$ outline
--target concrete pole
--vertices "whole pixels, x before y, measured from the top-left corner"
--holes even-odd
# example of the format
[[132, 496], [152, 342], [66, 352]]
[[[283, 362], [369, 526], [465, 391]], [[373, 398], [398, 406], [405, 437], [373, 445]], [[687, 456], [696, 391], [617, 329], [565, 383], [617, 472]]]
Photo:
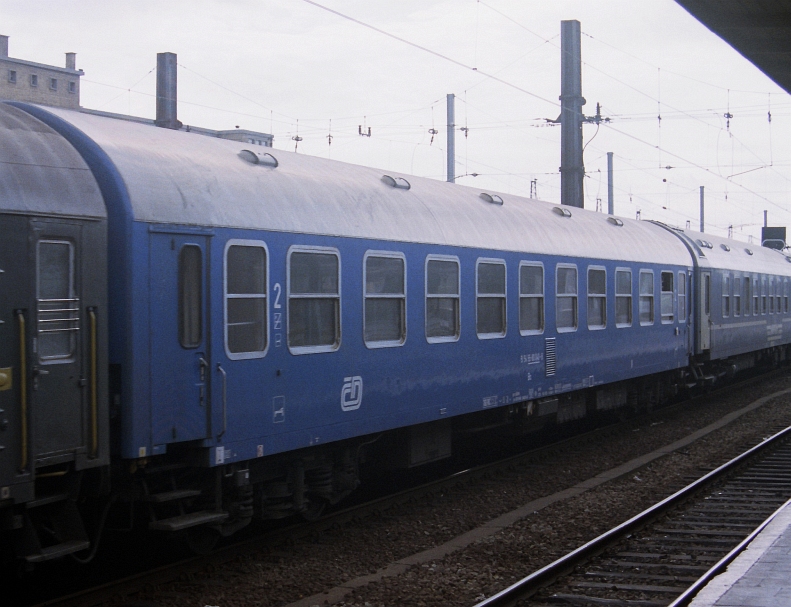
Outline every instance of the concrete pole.
[[768, 225], [768, 211], [766, 210], [764, 210], [764, 227], [767, 227]]
[[580, 208], [584, 208], [583, 183], [584, 177], [582, 124], [583, 120], [582, 107], [585, 103], [581, 90], [581, 51], [580, 22], [576, 20], [561, 21], [561, 168], [561, 204]]
[[614, 215], [614, 194], [613, 171], [613, 153], [608, 151], [607, 156], [608, 184], [608, 215]]
[[179, 129], [181, 125], [177, 118], [177, 55], [173, 53], [157, 53], [157, 75], [156, 98], [156, 126], [173, 129]]
[[700, 186], [700, 231], [702, 234], [705, 230], [704, 215], [704, 186]]
[[455, 94], [447, 94], [447, 182], [455, 182]]

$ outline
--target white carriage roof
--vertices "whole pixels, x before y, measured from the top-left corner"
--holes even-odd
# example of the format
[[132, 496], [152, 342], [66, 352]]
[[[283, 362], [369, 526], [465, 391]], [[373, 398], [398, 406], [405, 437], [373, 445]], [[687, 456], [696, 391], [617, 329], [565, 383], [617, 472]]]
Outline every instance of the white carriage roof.
[[740, 272], [759, 272], [771, 274], [791, 275], [791, 263], [786, 255], [778, 250], [772, 249], [756, 244], [733, 240], [714, 235], [683, 229], [682, 233], [695, 242], [707, 260], [701, 263], [715, 269], [722, 269]]
[[[558, 205], [501, 193], [502, 206], [485, 201], [479, 189], [267, 148], [258, 148], [259, 153], [271, 153], [278, 161], [277, 169], [243, 160], [239, 152], [252, 147], [242, 143], [58, 109], [46, 109], [75, 126], [101, 146], [117, 167], [129, 191], [135, 219], [143, 222], [233, 227], [480, 248], [568, 256], [586, 256], [640, 262], [692, 265], [688, 251], [678, 237], [651, 223], [624, 219], [620, 226], [608, 222], [608, 215], [567, 207], [572, 217], [557, 215]], [[384, 174], [405, 179], [412, 185], [409, 190], [392, 187], [382, 180]]]
[[99, 218], [106, 217], [104, 202], [89, 167], [73, 147], [55, 131], [26, 112], [0, 102], [0, 207], [1, 212], [29, 214], [50, 214]]

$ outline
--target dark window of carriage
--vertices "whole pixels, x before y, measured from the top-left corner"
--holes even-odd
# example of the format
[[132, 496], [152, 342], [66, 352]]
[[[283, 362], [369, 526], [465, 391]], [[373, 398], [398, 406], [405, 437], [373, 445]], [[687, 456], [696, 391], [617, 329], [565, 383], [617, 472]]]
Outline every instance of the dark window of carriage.
[[365, 268], [364, 337], [366, 345], [376, 347], [396, 346], [405, 343], [406, 333], [406, 303], [405, 260], [399, 253], [378, 255], [370, 254], [365, 259]]
[[71, 358], [75, 351], [79, 329], [79, 299], [75, 289], [75, 246], [69, 241], [40, 240], [37, 249], [37, 317], [38, 355], [41, 362]]
[[616, 271], [615, 281], [616, 327], [623, 328], [632, 326], [632, 274], [631, 270], [625, 269], [620, 269]]
[[577, 270], [576, 266], [566, 266], [558, 265], [556, 269], [556, 324], [558, 332], [566, 332], [576, 330], [578, 325]]
[[491, 261], [480, 261], [477, 265], [477, 290], [476, 329], [479, 337], [500, 337], [505, 335], [506, 331], [506, 267], [503, 262]]
[[661, 280], [660, 308], [661, 322], [666, 324], [673, 322], [674, 318], [673, 308], [674, 288], [674, 272], [661, 272], [660, 276]]
[[540, 265], [533, 265], [524, 263], [520, 267], [520, 308], [519, 312], [520, 324], [520, 331], [522, 335], [537, 334], [542, 333], [544, 329], [544, 268]]
[[226, 308], [226, 348], [231, 358], [250, 358], [262, 355], [268, 346], [267, 323], [267, 256], [265, 247], [256, 245], [230, 245], [227, 250], [225, 259], [226, 279], [225, 304]]
[[338, 254], [334, 252], [312, 251], [295, 251], [290, 254], [288, 340], [292, 350], [307, 352], [322, 352], [336, 350], [340, 344], [340, 264]]
[[198, 245], [186, 245], [181, 248], [179, 255], [178, 289], [179, 295], [179, 343], [185, 348], [196, 348], [201, 344], [202, 338], [202, 251]]
[[458, 340], [460, 332], [459, 262], [455, 260], [429, 258], [426, 265], [426, 336], [430, 342], [453, 341]]
[[641, 325], [650, 325], [654, 323], [654, 275], [652, 271], [648, 270], [641, 270], [639, 276], [639, 320]]
[[587, 312], [588, 329], [602, 329], [606, 327], [606, 271], [602, 268], [588, 268], [588, 289]]
[[678, 316], [679, 322], [686, 322], [687, 312], [687, 300], [686, 296], [687, 288], [686, 272], [678, 272]]

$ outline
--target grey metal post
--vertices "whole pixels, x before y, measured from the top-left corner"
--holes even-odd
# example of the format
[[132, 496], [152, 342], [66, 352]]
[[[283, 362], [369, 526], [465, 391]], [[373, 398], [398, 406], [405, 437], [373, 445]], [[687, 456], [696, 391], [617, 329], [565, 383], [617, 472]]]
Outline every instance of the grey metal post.
[[764, 227], [767, 227], [768, 225], [768, 211], [766, 210], [764, 210]]
[[582, 135], [583, 114], [581, 109], [586, 100], [582, 97], [580, 21], [575, 20], [561, 21], [561, 168], [561, 204], [584, 208], [583, 186], [584, 174]]
[[613, 153], [608, 151], [607, 156], [608, 184], [608, 215], [614, 215], [614, 194], [613, 171]]
[[447, 182], [455, 182], [455, 94], [447, 94]]
[[705, 225], [704, 222], [704, 186], [700, 186], [700, 232], [703, 234]]
[[181, 125], [177, 118], [177, 56], [174, 52], [157, 53], [157, 76], [156, 99], [156, 117], [155, 124], [161, 127], [173, 129], [179, 129]]

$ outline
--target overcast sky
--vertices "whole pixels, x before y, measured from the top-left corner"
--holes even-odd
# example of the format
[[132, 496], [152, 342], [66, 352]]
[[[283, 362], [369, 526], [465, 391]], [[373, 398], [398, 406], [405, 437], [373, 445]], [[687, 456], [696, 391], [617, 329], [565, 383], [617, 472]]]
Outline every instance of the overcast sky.
[[[735, 239], [759, 238], [765, 208], [771, 225], [789, 225], [791, 104], [786, 93], [671, 0], [316, 0], [135, 0], [3, 0], [0, 10], [0, 34], [10, 35], [10, 57], [63, 66], [65, 52], [77, 52], [77, 67], [83, 69], [81, 104], [89, 108], [153, 118], [156, 52], [178, 53], [179, 117], [183, 123], [217, 129], [244, 128], [274, 133], [275, 148], [293, 151], [299, 134], [298, 152], [439, 179], [445, 179], [446, 93], [456, 94], [456, 125], [470, 130], [457, 132], [456, 182], [483, 190], [529, 196], [535, 179], [539, 198], [560, 202], [560, 128], [543, 121], [559, 116], [560, 20], [575, 19], [581, 21], [585, 114], [593, 115], [598, 101], [609, 125], [585, 125], [586, 209], [607, 208], [606, 152], [615, 153], [615, 214], [661, 220], [674, 225], [699, 225], [699, 186], [706, 186], [706, 230], [726, 236], [731, 225]], [[326, 7], [446, 57], [439, 57], [320, 8]], [[371, 138], [358, 136], [358, 126], [371, 127]]]

